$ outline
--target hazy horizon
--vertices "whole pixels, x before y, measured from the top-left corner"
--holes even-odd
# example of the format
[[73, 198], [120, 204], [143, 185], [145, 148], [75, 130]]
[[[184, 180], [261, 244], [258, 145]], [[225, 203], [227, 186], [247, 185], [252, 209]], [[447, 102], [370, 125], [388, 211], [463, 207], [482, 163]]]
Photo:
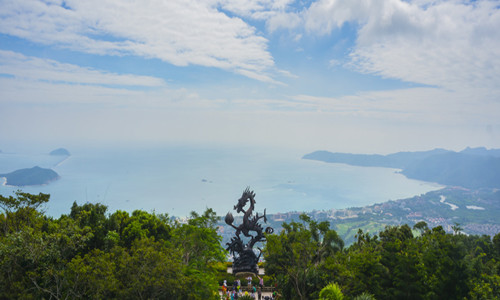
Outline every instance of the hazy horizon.
[[[48, 204], [48, 213], [53, 216], [68, 212], [74, 200], [79, 204], [98, 202], [109, 206], [109, 211], [122, 210], [131, 211], [139, 209], [179, 216], [186, 216], [193, 210], [200, 213], [207, 207], [212, 208], [221, 216], [231, 209], [247, 185], [256, 192], [259, 206], [271, 213], [293, 211], [327, 210], [369, 205], [413, 196], [444, 187], [438, 184], [408, 179], [394, 169], [373, 167], [367, 168], [300, 159], [302, 155], [286, 152], [274, 152], [263, 149], [238, 147], [234, 148], [180, 146], [173, 147], [139, 148], [74, 149], [70, 157], [41, 154], [0, 154], [0, 174], [36, 165], [54, 170], [62, 177], [45, 185], [21, 187], [23, 191], [36, 194], [43, 192], [51, 195], [51, 200]], [[20, 187], [0, 185], [0, 194], [8, 196]]]

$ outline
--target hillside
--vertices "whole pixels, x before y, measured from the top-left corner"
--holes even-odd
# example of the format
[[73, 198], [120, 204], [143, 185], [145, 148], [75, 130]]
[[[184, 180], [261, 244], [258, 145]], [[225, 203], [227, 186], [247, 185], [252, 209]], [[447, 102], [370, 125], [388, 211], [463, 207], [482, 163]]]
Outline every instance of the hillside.
[[500, 158], [498, 157], [479, 155], [472, 155], [460, 153], [449, 152], [449, 153], [431, 156], [410, 165], [403, 169], [402, 173], [409, 178], [433, 182], [437, 182], [441, 184], [455, 186], [460, 186], [468, 188], [481, 188], [485, 187], [492, 188], [500, 188]]
[[401, 169], [403, 174], [409, 178], [432, 182], [436, 182], [443, 185], [460, 186], [467, 188], [500, 188], [500, 149], [494, 149], [488, 150], [485, 148], [467, 148], [460, 152], [455, 152], [443, 149], [436, 149], [428, 151], [414, 152], [400, 152], [387, 155], [367, 154], [334, 153], [326, 151], [317, 151], [304, 155], [302, 159], [308, 159], [321, 161], [331, 163], [343, 163], [356, 166], [377, 167], [385, 167]]
[[6, 177], [6, 185], [17, 186], [21, 186], [42, 185], [58, 179], [59, 175], [54, 171], [50, 169], [41, 168], [37, 166], [36, 167], [24, 169], [17, 170], [10, 173], [4, 174], [0, 174], [0, 177]]
[[450, 151], [443, 149], [435, 149], [430, 151], [410, 152], [400, 152], [388, 155], [370, 154], [333, 153], [328, 151], [317, 151], [304, 155], [302, 159], [316, 160], [331, 163], [343, 163], [356, 166], [375, 167], [380, 167], [397, 168], [402, 169], [411, 164], [431, 156], [439, 154], [447, 153]]

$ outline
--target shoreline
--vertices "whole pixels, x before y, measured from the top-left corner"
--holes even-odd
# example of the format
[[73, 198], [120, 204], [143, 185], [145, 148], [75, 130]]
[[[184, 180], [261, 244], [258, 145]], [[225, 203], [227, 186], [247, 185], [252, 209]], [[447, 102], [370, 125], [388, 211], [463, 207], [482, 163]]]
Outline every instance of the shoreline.
[[[346, 164], [328, 164], [320, 161], [306, 160], [295, 157], [290, 159], [269, 157], [260, 153], [224, 153], [217, 152], [209, 153], [199, 150], [176, 150], [139, 153], [121, 150], [117, 153], [76, 155], [75, 161], [63, 166], [71, 156], [58, 157], [51, 163], [62, 167], [64, 180], [58, 183], [21, 187], [27, 190], [41, 190], [52, 195], [51, 199], [52, 203], [63, 203], [67, 199], [75, 199], [103, 201], [103, 194], [110, 210], [126, 208], [131, 209], [160, 210], [171, 215], [188, 216], [193, 209], [201, 210], [206, 207], [213, 207], [222, 215], [234, 205], [233, 200], [242, 193], [240, 187], [251, 186], [257, 193], [259, 203], [263, 204], [268, 213], [339, 209], [368, 206], [392, 200], [402, 199], [444, 188], [442, 185], [408, 178], [399, 173], [401, 169], [394, 168], [354, 166]], [[244, 175], [240, 175], [242, 167], [250, 169]], [[196, 173], [183, 170], [195, 166]], [[106, 192], [108, 183], [113, 183], [113, 188]], [[214, 157], [225, 166], [213, 162]], [[213, 182], [211, 184], [203, 183], [201, 179]], [[226, 176], [231, 173], [238, 174], [230, 178]], [[6, 184], [11, 189], [19, 188]]]

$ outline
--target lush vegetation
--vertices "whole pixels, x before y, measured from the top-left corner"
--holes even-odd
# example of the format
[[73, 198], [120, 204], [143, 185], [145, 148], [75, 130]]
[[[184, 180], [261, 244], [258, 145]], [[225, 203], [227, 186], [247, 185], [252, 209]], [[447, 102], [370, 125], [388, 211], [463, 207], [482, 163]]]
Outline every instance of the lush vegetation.
[[[0, 197], [0, 207], [4, 210], [0, 215], [0, 299], [59, 299], [63, 298], [120, 299], [217, 299], [219, 286], [225, 278], [230, 285], [234, 278], [226, 273], [226, 254], [216, 230], [218, 217], [208, 208], [201, 216], [193, 212], [188, 222], [182, 224], [165, 215], [140, 211], [107, 213], [106, 206], [99, 204], [73, 204], [69, 214], [55, 219], [45, 215], [42, 210], [50, 195], [17, 192], [15, 197]], [[494, 236], [462, 235], [459, 223], [453, 226], [454, 233], [446, 233], [441, 226], [430, 229], [425, 222], [419, 222], [412, 228], [407, 225], [388, 226], [377, 235], [371, 235], [359, 229], [354, 243], [346, 249], [342, 239], [327, 221], [317, 221], [306, 215], [301, 215], [299, 221], [283, 222], [281, 232], [268, 236], [263, 251], [265, 259], [266, 285], [276, 286], [283, 299], [500, 299], [500, 233]]]
[[[369, 299], [373, 296], [377, 299], [500, 299], [500, 233], [492, 239], [488, 236], [468, 236], [460, 234], [461, 226], [455, 225], [453, 234], [446, 233], [441, 226], [429, 229], [424, 221], [415, 224], [413, 230], [407, 225], [387, 227], [377, 235], [372, 236], [360, 230], [356, 236], [357, 241], [346, 250], [334, 230], [330, 229], [328, 222], [317, 222], [303, 214], [301, 221], [283, 225], [284, 230], [280, 234], [269, 236], [264, 252], [266, 259], [266, 273], [275, 277], [284, 299], [339, 299], [339, 290], [334, 287], [340, 287], [344, 299]], [[420, 234], [414, 235], [414, 231]]]
[[99, 204], [72, 205], [70, 214], [56, 219], [45, 216], [40, 207], [49, 200], [49, 195], [43, 194], [35, 195], [19, 192], [13, 197], [0, 197], [0, 207], [4, 210], [0, 215], [0, 299], [72, 299], [76, 298], [107, 299], [217, 299], [218, 284], [217, 279], [218, 266], [225, 260], [225, 251], [222, 247], [215, 226], [218, 217], [209, 208], [202, 216], [194, 213], [186, 224], [180, 224], [171, 220], [167, 215], [159, 215], [138, 210], [130, 214], [121, 210], [108, 215], [106, 206]]

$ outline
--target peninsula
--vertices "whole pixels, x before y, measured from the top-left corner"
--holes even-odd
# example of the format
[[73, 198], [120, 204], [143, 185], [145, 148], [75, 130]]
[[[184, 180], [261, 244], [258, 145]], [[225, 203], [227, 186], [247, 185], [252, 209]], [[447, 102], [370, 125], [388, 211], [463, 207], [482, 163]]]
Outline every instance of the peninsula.
[[334, 153], [326, 151], [317, 151], [303, 156], [303, 159], [308, 159], [321, 161], [329, 163], [342, 163], [356, 166], [375, 167], [384, 167], [401, 169], [401, 173], [408, 178], [437, 183], [449, 186], [460, 186], [466, 188], [500, 188], [500, 149], [488, 149], [482, 148], [467, 148], [460, 152], [456, 152], [443, 149], [436, 149], [428, 151], [412, 152], [400, 152], [387, 155], [367, 154]]

